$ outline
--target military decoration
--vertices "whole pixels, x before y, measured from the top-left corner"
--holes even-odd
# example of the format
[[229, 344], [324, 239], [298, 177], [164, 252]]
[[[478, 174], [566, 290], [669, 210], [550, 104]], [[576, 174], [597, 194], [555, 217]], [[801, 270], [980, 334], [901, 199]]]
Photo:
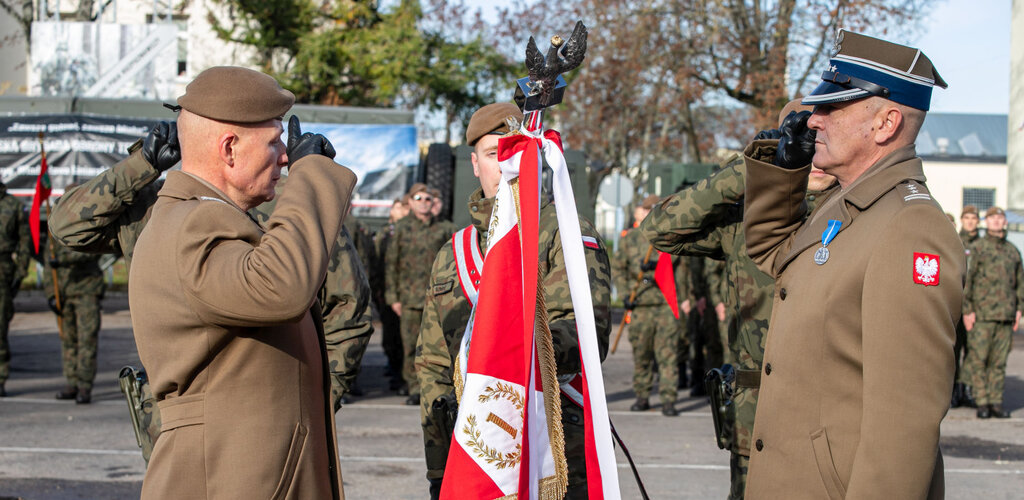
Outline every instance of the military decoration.
[[842, 221], [833, 219], [828, 221], [828, 224], [825, 230], [823, 231], [821, 240], [822, 246], [817, 249], [814, 254], [814, 262], [818, 265], [822, 265], [826, 263], [830, 257], [830, 253], [827, 247], [828, 245], [838, 233], [842, 225]]

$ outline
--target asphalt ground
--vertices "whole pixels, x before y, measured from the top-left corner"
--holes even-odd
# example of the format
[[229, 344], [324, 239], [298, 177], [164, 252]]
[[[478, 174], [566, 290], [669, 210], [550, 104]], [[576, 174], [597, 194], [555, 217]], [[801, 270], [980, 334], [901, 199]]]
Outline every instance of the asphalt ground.
[[[9, 398], [0, 398], [0, 499], [21, 498], [28, 500], [107, 499], [138, 499], [145, 468], [129, 424], [127, 406], [119, 392], [116, 376], [122, 365], [138, 364], [125, 295], [111, 293], [103, 302], [103, 326], [100, 337], [97, 381], [90, 406], [55, 400], [54, 395], [64, 384], [60, 366], [60, 350], [55, 321], [39, 292], [22, 292], [15, 301], [17, 312], [11, 324], [12, 375], [7, 383]], [[611, 419], [632, 453], [651, 499], [723, 499], [729, 490], [728, 453], [716, 447], [708, 404], [704, 398], [691, 398], [683, 391], [676, 405], [681, 414], [674, 418], [662, 417], [656, 396], [649, 412], [638, 413], [627, 411], [634, 399], [631, 389], [632, 360], [628, 343], [624, 338], [617, 353], [608, 357], [604, 369]], [[428, 498], [418, 408], [403, 405], [404, 398], [388, 392], [384, 356], [376, 333], [367, 354], [359, 384], [366, 394], [340, 410], [337, 420], [346, 496], [350, 499], [415, 499]], [[973, 409], [951, 409], [942, 425], [942, 449], [945, 461], [947, 498], [976, 500], [980, 493], [987, 500], [1021, 498], [1024, 490], [1024, 419], [1016, 417], [1005, 420], [976, 420]], [[1010, 359], [1004, 406], [1024, 417], [1024, 352], [1019, 335]], [[639, 490], [619, 450], [619, 478], [623, 498], [640, 498]]]

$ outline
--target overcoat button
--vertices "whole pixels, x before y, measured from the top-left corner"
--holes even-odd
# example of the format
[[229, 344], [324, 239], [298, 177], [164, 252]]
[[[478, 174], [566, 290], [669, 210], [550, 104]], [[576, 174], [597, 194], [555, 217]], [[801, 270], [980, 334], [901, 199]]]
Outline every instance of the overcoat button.
[[763, 443], [764, 442], [760, 439], [758, 439], [755, 444], [757, 451], [762, 451], [764, 446]]
[[783, 287], [780, 291], [780, 298], [781, 300], [785, 300], [787, 296], [787, 290], [784, 288]]
[[772, 367], [770, 363], [767, 363], [765, 367], [765, 373], [766, 375], [770, 375], [772, 371]]

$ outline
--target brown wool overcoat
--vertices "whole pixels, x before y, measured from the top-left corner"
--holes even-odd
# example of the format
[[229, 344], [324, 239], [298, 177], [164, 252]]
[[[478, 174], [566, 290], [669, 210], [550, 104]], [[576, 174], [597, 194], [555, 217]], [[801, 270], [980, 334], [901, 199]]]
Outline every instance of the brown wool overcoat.
[[[965, 270], [963, 249], [957, 234], [925, 187], [921, 162], [910, 145], [880, 160], [846, 190], [836, 190], [805, 220], [803, 203], [809, 169], [787, 170], [756, 160], [758, 140], [747, 149], [745, 230], [749, 255], [768, 273], [776, 277], [772, 313], [763, 366], [746, 495], [748, 499], [919, 499], [943, 497], [942, 461], [938, 446], [941, 421], [948, 409], [953, 379], [954, 327], [959, 317]], [[831, 255], [822, 266], [813, 260], [830, 219], [842, 221], [842, 228], [828, 246]], [[935, 287], [915, 283], [915, 276], [928, 278], [927, 268], [915, 269], [916, 253], [939, 256]]]
[[329, 385], [321, 321], [314, 297], [325, 276], [329, 256], [342, 225], [356, 177], [351, 171], [322, 156], [307, 156], [291, 166], [288, 187], [281, 194], [272, 217], [261, 227], [223, 193], [197, 177], [183, 172], [170, 172], [147, 225], [137, 243], [130, 273], [129, 295], [136, 343], [164, 419], [144, 481], [142, 499], [226, 499], [230, 498], [317, 499], [343, 498], [333, 415], [329, 403]]

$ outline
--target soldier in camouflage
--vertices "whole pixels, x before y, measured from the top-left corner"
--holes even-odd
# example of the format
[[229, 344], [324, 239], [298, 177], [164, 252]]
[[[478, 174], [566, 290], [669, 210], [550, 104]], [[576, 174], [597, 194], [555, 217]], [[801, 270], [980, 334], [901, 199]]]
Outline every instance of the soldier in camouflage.
[[[460, 285], [453, 247], [450, 241], [443, 245], [433, 261], [419, 342], [416, 351], [416, 365], [422, 393], [421, 413], [428, 477], [432, 499], [438, 497], [452, 434], [438, 419], [432, 408], [454, 399], [453, 375], [454, 363], [472, 309]], [[575, 322], [554, 206], [547, 202], [541, 209], [539, 227], [541, 285], [544, 289], [558, 375], [576, 374], [582, 369]], [[476, 176], [480, 178], [481, 188], [470, 196], [468, 206], [473, 225], [477, 230], [481, 253], [485, 252], [487, 227], [500, 175], [496, 154], [497, 136], [509, 132], [504, 117], [513, 116], [521, 121], [522, 115], [516, 106], [510, 103], [486, 105], [474, 114], [467, 129], [467, 144], [475, 147], [471, 158]], [[585, 248], [601, 360], [606, 356], [610, 329], [610, 266], [603, 242], [590, 222], [580, 218], [583, 236], [596, 239], [598, 248]], [[584, 426], [582, 409], [562, 394], [561, 405], [569, 479], [566, 498], [587, 499], [584, 454]]]
[[[129, 268], [135, 244], [148, 219], [162, 182], [157, 180], [162, 173], [180, 161], [175, 123], [161, 122], [144, 138], [130, 148], [128, 157], [89, 181], [65, 193], [59, 205], [50, 215], [49, 226], [54, 238], [74, 250], [91, 253], [109, 253], [123, 255]], [[324, 325], [325, 333], [334, 332], [340, 336], [326, 346], [331, 365], [332, 379], [332, 403], [337, 410], [339, 404], [338, 397], [348, 389], [344, 381], [350, 365], [358, 366], [372, 329], [365, 306], [368, 302], [368, 285], [364, 286], [357, 274], [353, 274], [348, 265], [361, 267], [356, 256], [341, 257], [338, 252], [351, 251], [352, 247], [343, 231], [339, 236], [324, 285], [338, 288], [321, 290], [322, 310], [331, 312], [330, 324], [325, 316]], [[146, 382], [143, 386], [143, 413], [142, 454], [147, 463], [160, 430], [160, 419], [154, 396]]]
[[1024, 271], [1019, 250], [1005, 239], [1006, 221], [1005, 213], [1001, 208], [993, 206], [986, 211], [986, 235], [972, 243], [970, 250], [970, 263], [964, 291], [963, 308], [963, 321], [968, 333], [968, 350], [965, 366], [970, 374], [979, 418], [1010, 418], [1010, 412], [1003, 409], [1002, 402], [1007, 359], [1011, 345], [1012, 334], [1018, 327], [1024, 307]]
[[[641, 226], [642, 233], [658, 249], [675, 254], [700, 255], [725, 260], [724, 281], [728, 287], [723, 301], [732, 312], [732, 323], [728, 346], [737, 369], [733, 400], [733, 415], [730, 469], [731, 475], [730, 499], [743, 499], [767, 332], [771, 315], [774, 280], [760, 270], [747, 254], [745, 236], [742, 222], [745, 179], [746, 172], [742, 155], [734, 154], [722, 163], [722, 168], [708, 178], [671, 196], [664, 202], [656, 206]], [[815, 168], [811, 171], [806, 198], [809, 213], [835, 189], [835, 178]], [[780, 123], [797, 105], [795, 100], [780, 113]], [[778, 131], [766, 131], [761, 134], [771, 134]]]
[[6, 186], [0, 181], [0, 255], [4, 256], [0, 261], [0, 314], [0, 397], [6, 397], [5, 383], [9, 375], [10, 351], [8, 341], [8, 328], [14, 313], [13, 300], [27, 272], [28, 264], [32, 254], [32, 246], [28, 228], [27, 208], [7, 191]]
[[432, 214], [433, 199], [426, 184], [416, 183], [409, 190], [411, 213], [398, 221], [386, 252], [386, 279], [385, 298], [391, 309], [400, 317], [403, 351], [402, 376], [407, 386], [399, 394], [408, 394], [406, 405], [420, 405], [420, 389], [414, 366], [416, 344], [418, 339], [433, 258], [441, 247], [450, 241], [451, 236], [455, 229], [452, 223], [435, 218]]
[[374, 236], [374, 245], [376, 252], [376, 264], [370, 268], [371, 272], [370, 279], [375, 303], [379, 314], [382, 327], [381, 345], [387, 359], [387, 372], [390, 390], [398, 390], [405, 386], [401, 371], [403, 353], [401, 339], [400, 318], [391, 308], [385, 298], [386, 278], [386, 267], [384, 263], [386, 253], [394, 234], [395, 223], [409, 214], [408, 195], [394, 200], [390, 210], [388, 223], [380, 229]]
[[[46, 262], [43, 279], [50, 307], [57, 316], [61, 342], [63, 372], [68, 385], [56, 394], [56, 398], [62, 400], [74, 399], [78, 405], [91, 403], [91, 391], [95, 377], [98, 337], [101, 321], [100, 301], [106, 288], [99, 262], [101, 256], [73, 251], [56, 241], [51, 241], [46, 253]], [[58, 285], [54, 288], [54, 274]]]
[[[971, 386], [971, 376], [965, 364], [968, 350], [967, 339], [967, 332], [962, 318], [957, 322], [954, 350], [955, 372], [955, 381], [951, 403], [954, 408], [962, 406], [976, 407]], [[978, 225], [980, 221], [977, 207], [973, 205], [965, 205], [960, 218], [961, 224], [959, 235], [963, 244], [969, 269], [971, 260], [970, 247], [979, 237]]]
[[[632, 311], [629, 326], [629, 335], [634, 361], [633, 388], [638, 400], [629, 408], [633, 411], [647, 411], [650, 407], [649, 398], [653, 385], [655, 361], [659, 372], [659, 392], [663, 416], [675, 416], [679, 414], [674, 406], [677, 395], [678, 374], [677, 355], [682, 326], [679, 315], [679, 299], [689, 296], [689, 292], [685, 269], [675, 272], [676, 262], [684, 259], [654, 251], [648, 253], [652, 245], [634, 228], [626, 232], [615, 255], [614, 265], [616, 284], [626, 309]], [[661, 259], [670, 259], [675, 293], [671, 300], [676, 304], [670, 305], [668, 297], [659, 286], [655, 279], [655, 271]], [[638, 222], [643, 220], [658, 201], [658, 196], [650, 195], [634, 210], [634, 219]]]

